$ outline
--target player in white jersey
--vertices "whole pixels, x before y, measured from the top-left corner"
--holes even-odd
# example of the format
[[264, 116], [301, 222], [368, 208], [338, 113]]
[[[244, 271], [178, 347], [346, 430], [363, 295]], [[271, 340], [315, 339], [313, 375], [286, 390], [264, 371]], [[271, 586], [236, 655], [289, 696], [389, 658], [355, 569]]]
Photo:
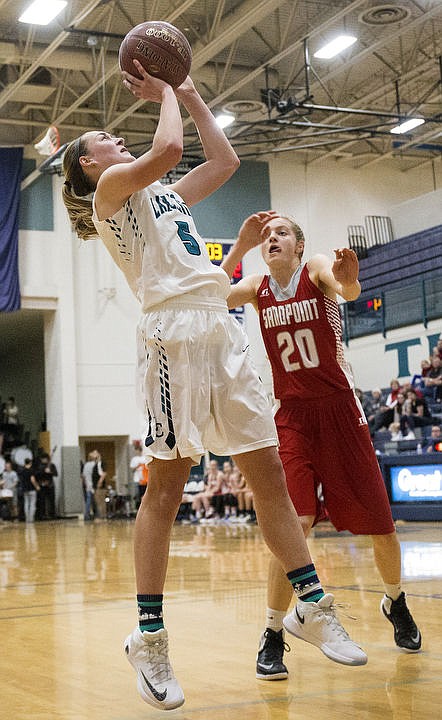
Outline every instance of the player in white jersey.
[[[238, 167], [238, 157], [189, 78], [175, 91], [166, 83], [150, 77], [137, 62], [141, 80], [125, 73], [123, 83], [137, 97], [161, 103], [159, 122], [150, 148], [136, 160], [124, 146], [124, 141], [105, 132], [87, 132], [67, 147], [63, 163], [65, 178], [63, 198], [75, 230], [82, 239], [100, 236], [142, 305], [138, 334], [140, 392], [146, 417], [145, 452], [150, 463], [148, 486], [136, 517], [134, 547], [139, 625], [125, 641], [125, 651], [137, 674], [139, 692], [146, 702], [160, 709], [173, 709], [185, 701], [168, 659], [168, 640], [162, 617], [163, 594], [171, 530], [189, 473], [206, 449], [222, 455], [232, 455], [253, 491], [256, 512], [265, 540], [287, 572], [298, 598], [297, 610], [305, 619], [304, 639], [320, 646], [325, 654], [344, 664], [365, 664], [366, 654], [352, 642], [334, 616], [330, 595], [324, 596], [305, 541], [299, 521], [289, 498], [277, 449], [276, 433], [268, 403], [247, 351], [248, 343], [237, 321], [228, 313], [226, 299], [230, 285], [226, 273], [210, 263], [205, 246], [196, 231], [189, 209], [224, 183]], [[183, 127], [178, 101], [182, 102], [198, 128], [206, 160], [167, 189], [157, 182], [180, 161], [183, 147]]]

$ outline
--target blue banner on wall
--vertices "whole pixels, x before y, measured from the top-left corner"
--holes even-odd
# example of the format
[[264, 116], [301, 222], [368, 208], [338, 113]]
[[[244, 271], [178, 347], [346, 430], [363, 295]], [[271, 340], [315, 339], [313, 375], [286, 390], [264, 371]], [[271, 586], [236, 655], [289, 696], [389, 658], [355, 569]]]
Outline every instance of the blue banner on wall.
[[0, 148], [0, 312], [11, 312], [20, 309], [20, 294], [18, 264], [18, 217], [20, 194], [21, 171], [23, 152], [23, 148]]

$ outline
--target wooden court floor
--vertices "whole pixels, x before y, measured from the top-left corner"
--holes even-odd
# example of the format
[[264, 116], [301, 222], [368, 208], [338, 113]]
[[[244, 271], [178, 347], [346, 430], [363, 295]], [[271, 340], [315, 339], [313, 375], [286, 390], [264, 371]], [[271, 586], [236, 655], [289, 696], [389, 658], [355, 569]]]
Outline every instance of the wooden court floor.
[[[343, 619], [343, 624], [370, 656], [366, 667], [350, 668], [332, 663], [316, 649], [290, 637], [291, 652], [285, 657], [290, 673], [288, 681], [266, 682], [255, 680], [255, 655], [264, 615], [267, 553], [257, 526], [178, 526], [174, 528], [167, 586], [166, 623], [169, 630], [172, 662], [187, 699], [183, 707], [167, 714], [183, 720], [300, 720], [304, 718], [394, 720], [442, 718], [442, 524], [426, 523], [398, 526], [403, 549], [404, 584], [412, 611], [423, 632], [423, 652], [418, 655], [401, 654], [394, 646], [391, 625], [378, 613], [382, 590], [367, 540], [321, 530], [309, 541], [323, 584], [358, 620]], [[0, 717], [4, 720], [135, 720], [158, 718], [165, 714], [146, 705], [137, 695], [135, 674], [122, 653], [122, 641], [136, 623], [132, 561], [132, 521], [118, 520], [84, 525], [82, 521], [68, 520], [31, 525], [2, 523], [0, 527]]]

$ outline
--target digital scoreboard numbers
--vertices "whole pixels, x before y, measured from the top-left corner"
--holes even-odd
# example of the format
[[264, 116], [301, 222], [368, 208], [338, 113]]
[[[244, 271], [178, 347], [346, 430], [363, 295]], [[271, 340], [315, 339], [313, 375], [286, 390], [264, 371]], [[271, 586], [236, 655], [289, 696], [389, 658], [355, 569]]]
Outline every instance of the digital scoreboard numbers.
[[366, 307], [368, 311], [372, 311], [377, 312], [381, 310], [382, 308], [382, 298], [380, 297], [375, 297], [368, 299], [366, 302]]
[[[231, 249], [231, 244], [212, 241], [206, 241], [206, 246], [210, 260], [216, 265], [220, 265]], [[235, 284], [241, 280], [243, 275], [242, 272], [242, 263], [240, 262], [236, 267], [232, 275], [231, 284]], [[242, 324], [244, 321], [244, 306], [230, 310], [230, 311]]]
[[206, 247], [208, 252], [209, 258], [212, 262], [216, 264], [220, 264], [225, 256], [228, 252], [231, 247], [218, 242], [206, 242]]

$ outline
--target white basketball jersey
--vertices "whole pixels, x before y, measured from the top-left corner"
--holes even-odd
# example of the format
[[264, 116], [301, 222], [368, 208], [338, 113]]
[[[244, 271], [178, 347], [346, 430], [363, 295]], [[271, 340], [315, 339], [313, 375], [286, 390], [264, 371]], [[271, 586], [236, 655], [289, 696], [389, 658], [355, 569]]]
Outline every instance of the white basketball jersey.
[[225, 272], [210, 261], [205, 244], [197, 231], [190, 211], [180, 196], [160, 183], [156, 182], [130, 196], [124, 206], [114, 216], [103, 221], [97, 219], [94, 204], [93, 221], [99, 235], [116, 263], [124, 273], [129, 285], [142, 306], [143, 312], [169, 299], [188, 294], [226, 299], [230, 289], [230, 282]]

